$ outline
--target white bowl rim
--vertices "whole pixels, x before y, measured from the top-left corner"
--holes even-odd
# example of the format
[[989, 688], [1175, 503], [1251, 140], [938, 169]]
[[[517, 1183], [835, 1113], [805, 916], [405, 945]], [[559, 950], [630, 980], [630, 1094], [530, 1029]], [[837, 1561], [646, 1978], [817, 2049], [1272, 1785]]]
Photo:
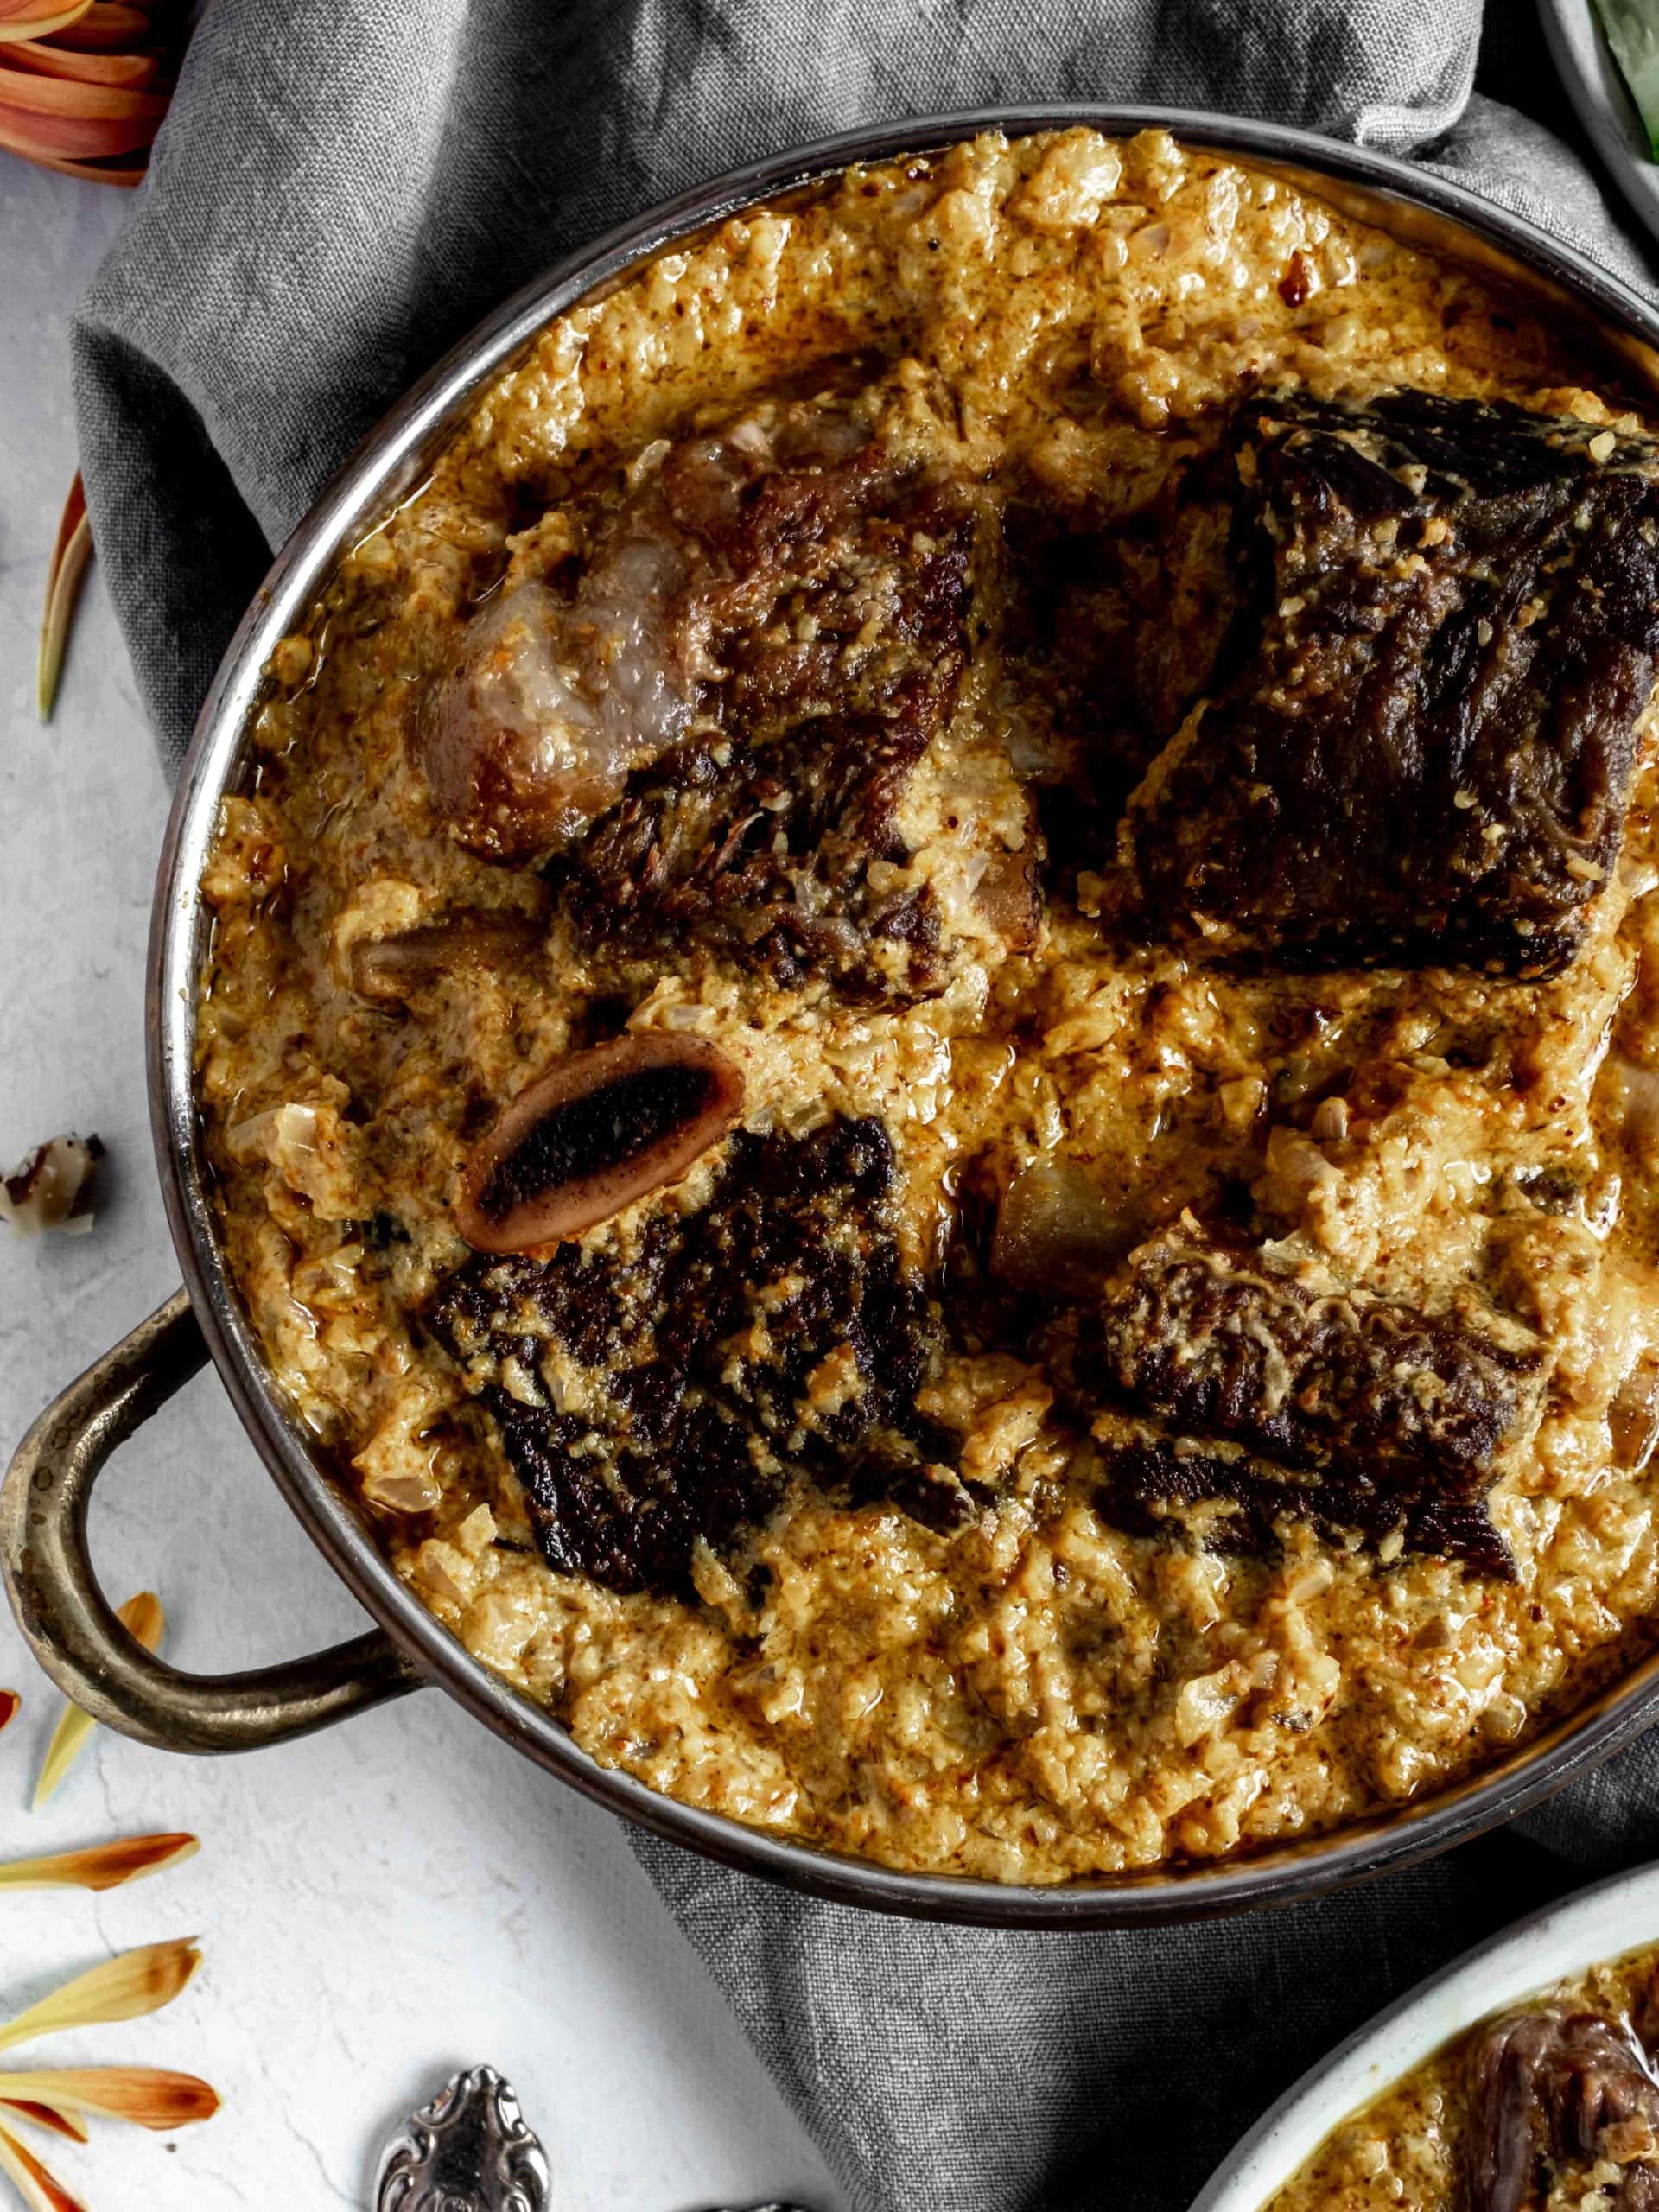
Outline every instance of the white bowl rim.
[[1192, 2204], [1191, 2212], [1260, 2212], [1332, 2133], [1451, 2039], [1491, 2013], [1594, 1966], [1659, 1942], [1659, 1861], [1608, 1878], [1545, 1905], [1505, 1928], [1416, 1985], [1319, 2060], [1281, 2097], [1229, 2154]]

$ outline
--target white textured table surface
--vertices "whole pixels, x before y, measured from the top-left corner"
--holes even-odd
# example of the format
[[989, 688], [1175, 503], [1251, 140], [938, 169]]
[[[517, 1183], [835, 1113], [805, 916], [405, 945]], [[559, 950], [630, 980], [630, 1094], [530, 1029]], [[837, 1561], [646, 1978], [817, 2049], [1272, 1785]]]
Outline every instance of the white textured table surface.
[[[287, 1749], [216, 1763], [177, 1758], [103, 1737], [45, 1813], [26, 1810], [34, 1769], [59, 1707], [5, 1616], [0, 1622], [0, 1681], [22, 1691], [24, 1709], [0, 1742], [0, 1856], [156, 1827], [196, 1831], [203, 1852], [180, 1871], [96, 1900], [74, 1891], [0, 1896], [0, 2017], [117, 1947], [199, 1931], [207, 1961], [193, 1988], [156, 2019], [60, 2039], [7, 2063], [161, 2063], [206, 2073], [225, 2098], [220, 2116], [171, 2140], [106, 2127], [53, 2162], [99, 2212], [219, 2212], [367, 2205], [375, 2152], [395, 2121], [460, 2064], [489, 2061], [508, 2075], [550, 2150], [556, 2204], [575, 2212], [660, 2212], [783, 2195], [832, 2212], [838, 2201], [815, 2156], [609, 1820], [510, 1752], [437, 1693], [426, 1693]], [[151, 878], [168, 800], [114, 624], [94, 570], [75, 632], [56, 720], [41, 730], [33, 714], [33, 656], [47, 555], [75, 461], [66, 347], [68, 308], [125, 213], [124, 195], [41, 174], [0, 158], [0, 1167], [60, 1128], [99, 1132], [110, 1149], [109, 1206], [89, 1238], [22, 1243], [0, 1233], [0, 1446], [9, 1452], [46, 1398], [170, 1292], [177, 1281], [150, 1158], [143, 1085], [141, 979]], [[286, 1512], [211, 1374], [200, 1380], [111, 1465], [93, 1516], [94, 1549], [111, 1597], [155, 1587], [169, 1613], [169, 1656], [203, 1670], [267, 1663], [356, 1632], [363, 1618]]]

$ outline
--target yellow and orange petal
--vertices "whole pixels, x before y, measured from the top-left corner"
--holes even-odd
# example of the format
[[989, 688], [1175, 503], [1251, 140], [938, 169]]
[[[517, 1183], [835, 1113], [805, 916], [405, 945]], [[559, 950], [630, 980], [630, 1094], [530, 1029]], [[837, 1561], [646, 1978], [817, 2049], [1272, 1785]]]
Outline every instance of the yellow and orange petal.
[[52, 2117], [41, 2122], [86, 2139], [79, 2120], [82, 2115], [111, 2119], [160, 2133], [207, 2121], [219, 2111], [220, 2100], [210, 2084], [196, 2076], [172, 2070], [132, 2067], [32, 2070], [0, 2076], [0, 2104], [32, 2107]]
[[70, 29], [89, 13], [93, 0], [0, 0], [0, 43], [43, 40]]
[[166, 2005], [180, 1994], [200, 1966], [201, 1955], [193, 1939], [174, 1939], [121, 1953], [67, 1982], [0, 2029], [0, 2050], [41, 2036], [81, 2026], [105, 2024], [143, 2016]]
[[37, 658], [37, 709], [42, 722], [49, 719], [54, 701], [70, 624], [93, 547], [81, 475], [77, 470], [61, 518], [48, 572]]
[[104, 1891], [163, 1871], [196, 1853], [200, 1840], [183, 1831], [122, 1837], [102, 1845], [0, 1864], [0, 1890], [67, 1886]]
[[0, 149], [13, 151], [41, 166], [105, 182], [130, 186], [143, 175], [150, 144], [171, 98], [173, 67], [188, 28], [183, 8], [145, 0], [0, 0]]
[[87, 2212], [85, 2204], [69, 2192], [16, 2136], [0, 2128], [0, 2168], [12, 2181], [31, 2212]]
[[[16, 2114], [42, 2128], [57, 2133], [73, 2141], [84, 2142], [90, 2140], [89, 2132], [73, 2114], [24, 2095], [15, 2096], [0, 2094], [0, 2117]], [[20, 2082], [27, 2077], [18, 2076]]]
[[[91, 1718], [72, 1702], [67, 1701], [47, 1751], [35, 1786], [32, 1804], [37, 1811], [55, 1793], [96, 1726]], [[165, 1618], [159, 1599], [151, 1592], [140, 1592], [118, 1608], [118, 1618], [139, 1643], [152, 1653], [158, 1649], [165, 1629]], [[75, 504], [74, 490], [65, 512], [65, 524], [68, 525]], [[60, 545], [63, 543], [63, 529], [60, 525]]]

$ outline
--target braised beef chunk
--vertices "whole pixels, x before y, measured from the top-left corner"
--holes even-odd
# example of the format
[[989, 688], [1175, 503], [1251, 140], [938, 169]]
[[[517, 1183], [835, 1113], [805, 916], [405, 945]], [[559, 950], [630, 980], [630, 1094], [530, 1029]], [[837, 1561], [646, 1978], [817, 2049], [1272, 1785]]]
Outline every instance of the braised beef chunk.
[[[1404, 1549], [1462, 1562], [1476, 1573], [1497, 1580], [1515, 1580], [1516, 1569], [1509, 1545], [1494, 1524], [1486, 1500], [1429, 1497], [1407, 1500], [1402, 1530]], [[1366, 1533], [1379, 1539], [1389, 1531], [1372, 1522], [1366, 1525]]]
[[1492, 2024], [1471, 2050], [1472, 2113], [1465, 2157], [1469, 2212], [1529, 2212], [1549, 2194], [1553, 2169], [1585, 2169], [1607, 2159], [1608, 2178], [1598, 2177], [1599, 2199], [1617, 2212], [1659, 2212], [1659, 2080], [1628, 2026], [1592, 2013], [1548, 2009], [1516, 2013]]
[[1550, 974], [1572, 959], [1595, 893], [1618, 855], [1637, 725], [1652, 691], [1659, 640], [1659, 454], [1651, 440], [1518, 410], [1401, 391], [1365, 405], [1281, 394], [1242, 403], [1230, 432], [1236, 487], [1233, 549], [1244, 599], [1218, 658], [1211, 695], [1155, 760], [1128, 810], [1125, 848], [1148, 917], [1167, 929], [1199, 933], [1213, 950], [1317, 967], [1412, 959], [1469, 964], [1520, 977]]
[[1281, 1515], [1306, 1520], [1333, 1541], [1354, 1533], [1373, 1548], [1396, 1535], [1404, 1551], [1456, 1560], [1493, 1580], [1513, 1580], [1513, 1558], [1482, 1499], [1448, 1501], [1380, 1490], [1359, 1465], [1339, 1465], [1313, 1479], [1295, 1477], [1247, 1452], [1222, 1453], [1183, 1438], [1152, 1434], [1103, 1446], [1103, 1477], [1094, 1500], [1103, 1520], [1135, 1535], [1166, 1537], [1185, 1531], [1205, 1550], [1262, 1556], [1277, 1549], [1276, 1523]]
[[891, 1219], [893, 1154], [879, 1121], [840, 1116], [805, 1137], [738, 1134], [707, 1207], [684, 1219], [664, 1214], [651, 1220], [634, 1249], [588, 1251], [568, 1243], [546, 1259], [473, 1260], [442, 1287], [429, 1319], [497, 1425], [549, 1565], [615, 1588], [690, 1594], [692, 1552], [699, 1537], [722, 1554], [768, 1516], [798, 1469], [852, 1503], [886, 1498], [932, 1527], [953, 1526], [967, 1509], [968, 1493], [950, 1471], [960, 1440], [918, 1412], [914, 1401], [940, 1343], [938, 1309], [900, 1256]]
[[913, 479], [869, 443], [843, 417], [817, 417], [777, 434], [691, 441], [671, 450], [651, 495], [657, 528], [677, 544], [685, 575], [672, 613], [675, 657], [696, 696], [683, 737], [631, 774], [623, 794], [552, 862], [549, 874], [584, 941], [596, 950], [652, 957], [695, 940], [791, 987], [820, 975], [855, 998], [920, 995], [942, 986], [939, 918], [931, 890], [871, 880], [872, 864], [909, 858], [894, 816], [918, 762], [950, 715], [964, 667], [973, 516], [955, 491]]
[[1189, 1439], [1144, 1434], [1126, 1441], [1109, 1443], [1103, 1452], [1103, 1480], [1094, 1500], [1103, 1521], [1135, 1535], [1149, 1537], [1179, 1533], [1183, 1524], [1195, 1524], [1206, 1549], [1260, 1554], [1274, 1548], [1275, 1515], [1297, 1510], [1298, 1502], [1313, 1489], [1282, 1478], [1263, 1481], [1262, 1469], [1246, 1455], [1223, 1456]]
[[1529, 1424], [1538, 1398], [1540, 1357], [1527, 1332], [1494, 1319], [1491, 1333], [1450, 1317], [1433, 1317], [1362, 1290], [1318, 1290], [1273, 1265], [1260, 1249], [1193, 1232], [1167, 1233], [1132, 1252], [1103, 1298], [1050, 1325], [1044, 1349], [1064, 1410], [1093, 1425], [1105, 1467], [1099, 1503], [1104, 1518], [1143, 1535], [1180, 1521], [1209, 1548], [1259, 1553], [1270, 1548], [1281, 1514], [1306, 1518], [1335, 1536], [1353, 1531], [1372, 1544], [1398, 1534], [1405, 1548], [1459, 1560], [1498, 1578], [1513, 1573], [1510, 1555], [1482, 1502], [1499, 1473], [1500, 1456]]
[[1293, 1469], [1319, 1471], [1341, 1460], [1363, 1464], [1380, 1487], [1403, 1489], [1431, 1478], [1439, 1495], [1480, 1495], [1499, 1453], [1522, 1424], [1535, 1398], [1539, 1353], [1517, 1329], [1512, 1345], [1449, 1319], [1433, 1318], [1362, 1290], [1321, 1292], [1273, 1268], [1258, 1249], [1177, 1233], [1150, 1242], [1132, 1253], [1116, 1287], [1080, 1322], [1077, 1376], [1190, 1436], [1223, 1439], [1264, 1453]]

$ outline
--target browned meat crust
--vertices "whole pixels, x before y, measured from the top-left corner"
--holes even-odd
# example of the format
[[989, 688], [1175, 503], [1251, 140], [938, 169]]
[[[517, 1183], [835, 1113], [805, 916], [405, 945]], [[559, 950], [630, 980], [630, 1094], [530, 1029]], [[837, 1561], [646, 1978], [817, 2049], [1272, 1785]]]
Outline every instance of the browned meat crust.
[[1226, 1509], [1202, 1518], [1204, 1539], [1230, 1548], [1265, 1549], [1276, 1516], [1287, 1511], [1376, 1540], [1397, 1531], [1408, 1548], [1461, 1558], [1488, 1573], [1510, 1573], [1509, 1556], [1480, 1503], [1498, 1475], [1501, 1455], [1529, 1426], [1539, 1400], [1540, 1354], [1518, 1330], [1510, 1344], [1452, 1317], [1432, 1317], [1361, 1290], [1319, 1291], [1273, 1268], [1257, 1249], [1174, 1232], [1138, 1248], [1104, 1299], [1052, 1331], [1050, 1352], [1064, 1398], [1077, 1413], [1122, 1406], [1158, 1427], [1105, 1442], [1105, 1517], [1143, 1531], [1204, 1501]]
[[1272, 1268], [1257, 1250], [1175, 1234], [1142, 1246], [1130, 1257], [1122, 1282], [1082, 1324], [1077, 1371], [1186, 1434], [1225, 1439], [1267, 1454], [1291, 1468], [1319, 1471], [1345, 1458], [1362, 1461], [1380, 1484], [1400, 1488], [1430, 1478], [1450, 1495], [1477, 1494], [1535, 1402], [1536, 1349], [1510, 1348], [1452, 1319], [1435, 1319], [1359, 1289], [1322, 1293]]
[[1358, 1466], [1344, 1466], [1309, 1481], [1243, 1452], [1226, 1455], [1186, 1439], [1150, 1433], [1134, 1441], [1103, 1445], [1103, 1482], [1093, 1502], [1104, 1522], [1137, 1535], [1166, 1537], [1185, 1530], [1206, 1550], [1268, 1556], [1277, 1549], [1276, 1521], [1284, 1514], [1310, 1522], [1328, 1539], [1356, 1533], [1371, 1548], [1396, 1535], [1402, 1550], [1454, 1560], [1490, 1579], [1513, 1580], [1515, 1563], [1483, 1500], [1405, 1497], [1378, 1489]]
[[1402, 391], [1367, 406], [1282, 394], [1242, 404], [1230, 437], [1236, 484], [1234, 546], [1246, 597], [1218, 662], [1217, 695], [1154, 766], [1130, 808], [1125, 845], [1147, 912], [1161, 927], [1201, 932], [1215, 950], [1262, 954], [1311, 967], [1406, 959], [1466, 963], [1514, 976], [1545, 976], [1569, 962], [1582, 937], [1587, 907], [1618, 855], [1639, 719], [1651, 694], [1659, 638], [1659, 467], [1653, 442], [1564, 419]]
[[[550, 1566], [616, 1588], [690, 1594], [693, 1553], [699, 1538], [723, 1554], [774, 1509], [797, 1470], [854, 1502], [885, 1497], [933, 1526], [951, 1526], [964, 1512], [968, 1495], [948, 1471], [959, 1440], [916, 1411], [915, 1395], [935, 1359], [938, 1309], [903, 1262], [891, 1227], [893, 1149], [880, 1122], [840, 1116], [804, 1138], [739, 1133], [709, 1206], [686, 1219], [654, 1215], [629, 1257], [563, 1244], [547, 1259], [474, 1260], [444, 1284], [429, 1317], [495, 1426], [524, 1488], [536, 1536]], [[550, 1363], [570, 1378], [555, 1396]]]
[[1469, 2212], [1520, 2212], [1541, 2201], [1541, 2171], [1546, 2164], [1586, 2167], [1612, 2151], [1605, 2132], [1618, 2128], [1643, 2137], [1646, 2148], [1631, 2142], [1618, 2145], [1617, 2178], [1605, 2185], [1605, 2201], [1618, 2212], [1659, 2212], [1659, 2081], [1628, 2027], [1592, 2013], [1545, 2009], [1515, 2014], [1494, 2024], [1472, 2050], [1473, 2113], [1466, 2151]]
[[611, 956], [657, 956], [694, 940], [790, 988], [820, 975], [855, 999], [925, 995], [945, 980], [938, 913], [930, 892], [878, 893], [868, 881], [870, 862], [908, 858], [893, 818], [912, 773], [950, 714], [963, 671], [973, 517], [955, 492], [912, 481], [868, 444], [843, 459], [789, 458], [785, 443], [763, 462], [728, 440], [682, 445], [664, 462], [657, 495], [691, 572], [675, 618], [681, 660], [700, 672], [696, 712], [684, 741], [632, 777], [625, 796], [551, 866], [550, 875], [586, 944]]

